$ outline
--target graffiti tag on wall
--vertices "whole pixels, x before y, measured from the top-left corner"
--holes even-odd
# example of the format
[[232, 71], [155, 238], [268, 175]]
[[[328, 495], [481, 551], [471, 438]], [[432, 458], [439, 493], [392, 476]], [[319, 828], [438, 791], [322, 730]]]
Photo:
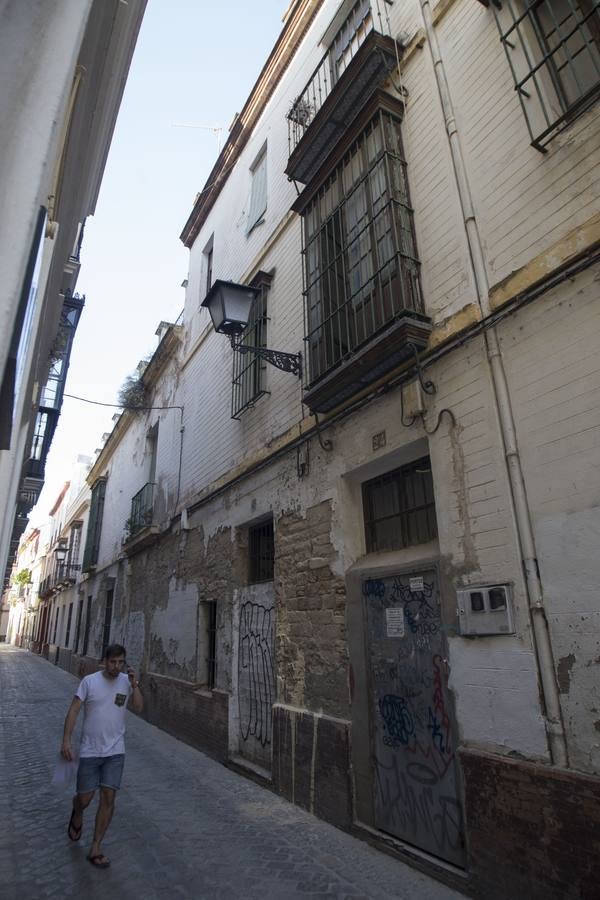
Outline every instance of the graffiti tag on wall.
[[238, 696], [240, 720], [240, 731], [243, 742], [251, 736], [264, 747], [271, 743], [272, 709], [275, 688], [273, 656], [274, 640], [274, 610], [252, 601], [247, 601], [241, 604], [239, 626], [238, 689]]

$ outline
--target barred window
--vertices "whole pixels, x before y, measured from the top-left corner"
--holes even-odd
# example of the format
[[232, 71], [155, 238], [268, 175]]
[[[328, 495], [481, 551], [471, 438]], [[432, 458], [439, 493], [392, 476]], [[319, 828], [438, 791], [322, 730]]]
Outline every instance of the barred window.
[[271, 518], [249, 528], [249, 584], [274, 580], [274, 537], [273, 522]]
[[375, 552], [400, 549], [408, 546], [429, 542], [437, 536], [437, 527], [431, 468], [429, 457], [424, 457], [409, 464], [366, 482], [363, 486], [363, 499], [367, 552]]
[[533, 147], [543, 152], [551, 139], [597, 99], [600, 93], [600, 0], [495, 0], [494, 15], [515, 83], [515, 88], [524, 112]]
[[[266, 392], [265, 362], [251, 352], [243, 353], [235, 352], [233, 357], [232, 400], [231, 418], [237, 419]], [[267, 296], [271, 278], [265, 273], [260, 273], [251, 283], [252, 286], [259, 287], [260, 291], [253, 303], [248, 323], [240, 339], [240, 343], [253, 347], [267, 347]]]
[[350, 355], [406, 310], [422, 312], [419, 271], [405, 162], [400, 133], [400, 119], [381, 108], [303, 210], [305, 292], [305, 326], [310, 382], [314, 382]]

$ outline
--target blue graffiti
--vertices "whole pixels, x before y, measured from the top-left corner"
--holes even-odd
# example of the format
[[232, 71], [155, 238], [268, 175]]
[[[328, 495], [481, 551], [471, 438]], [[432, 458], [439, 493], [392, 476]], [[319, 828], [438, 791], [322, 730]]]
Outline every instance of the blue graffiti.
[[445, 753], [446, 749], [444, 741], [444, 736], [440, 729], [440, 724], [430, 706], [428, 712], [428, 726], [431, 732], [432, 740], [434, 744], [437, 744], [438, 748], [441, 753]]
[[363, 584], [363, 595], [369, 597], [383, 598], [385, 594], [386, 589], [384, 581], [380, 580], [368, 579]]

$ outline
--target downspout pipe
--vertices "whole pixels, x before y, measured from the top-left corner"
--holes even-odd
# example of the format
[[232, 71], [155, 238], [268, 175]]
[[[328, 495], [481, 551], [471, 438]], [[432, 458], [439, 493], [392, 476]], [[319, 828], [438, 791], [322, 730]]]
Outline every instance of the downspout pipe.
[[[546, 729], [551, 759], [555, 765], [565, 767], [569, 766], [567, 744], [563, 723], [550, 634], [545, 608], [531, 519], [518, 445], [510, 396], [496, 326], [485, 331], [484, 336], [494, 391], [496, 409], [503, 441], [526, 588], [546, 717]], [[425, 31], [430, 49], [447, 133], [471, 260], [479, 304], [484, 318], [493, 313], [489, 297], [489, 285], [481, 239], [474, 209], [446, 74], [432, 19], [430, 0], [420, 0]]]

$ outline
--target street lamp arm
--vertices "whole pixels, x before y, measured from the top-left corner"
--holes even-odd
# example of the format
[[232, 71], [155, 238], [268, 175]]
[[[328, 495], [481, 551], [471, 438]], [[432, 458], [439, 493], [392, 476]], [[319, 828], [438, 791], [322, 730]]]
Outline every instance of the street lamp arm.
[[245, 354], [250, 352], [274, 366], [284, 371], [292, 373], [302, 378], [302, 359], [301, 354], [295, 354], [264, 348], [249, 346], [236, 340], [235, 336], [231, 334], [230, 339], [232, 347], [235, 351]]

